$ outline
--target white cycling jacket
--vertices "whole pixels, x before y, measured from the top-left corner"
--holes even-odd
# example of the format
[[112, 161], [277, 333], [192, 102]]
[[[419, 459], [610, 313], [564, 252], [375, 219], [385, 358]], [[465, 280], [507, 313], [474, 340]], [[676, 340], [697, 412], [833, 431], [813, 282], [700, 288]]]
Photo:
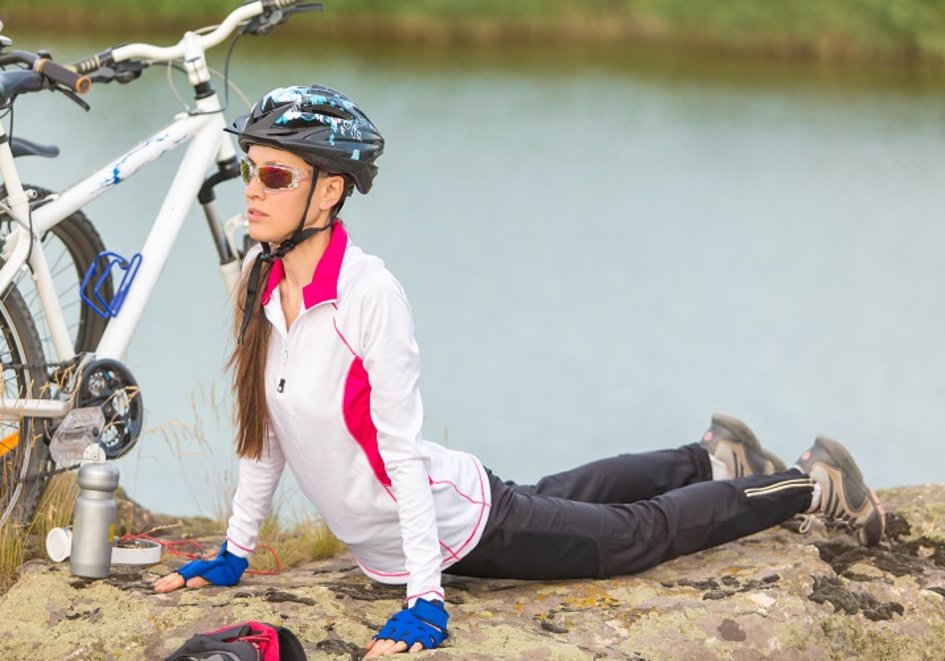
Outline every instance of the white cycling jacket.
[[479, 541], [489, 512], [491, 495], [485, 470], [474, 456], [421, 440], [422, 404], [418, 386], [420, 367], [409, 304], [400, 285], [379, 260], [354, 247], [340, 222], [333, 230], [327, 250], [316, 267], [312, 281], [303, 290], [303, 309], [287, 331], [277, 288], [284, 274], [282, 262], [275, 261], [262, 298], [266, 315], [273, 327], [266, 366], [266, 390], [271, 426], [263, 456], [258, 460], [240, 459], [238, 484], [227, 534], [229, 551], [245, 557], [256, 547], [258, 533], [285, 465], [290, 467], [301, 489], [335, 535], [350, 548], [365, 574], [383, 583], [406, 583], [408, 603], [419, 597], [444, 599], [440, 571], [464, 557]]

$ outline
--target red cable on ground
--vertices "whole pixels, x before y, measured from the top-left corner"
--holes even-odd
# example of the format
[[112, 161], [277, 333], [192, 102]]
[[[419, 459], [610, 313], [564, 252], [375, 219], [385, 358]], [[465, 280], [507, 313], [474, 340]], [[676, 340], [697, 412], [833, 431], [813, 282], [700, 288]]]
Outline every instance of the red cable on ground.
[[[126, 534], [119, 539], [119, 543], [128, 542], [138, 540], [146, 540], [160, 545], [165, 552], [172, 555], [183, 557], [190, 559], [199, 559], [203, 557], [204, 549], [200, 542], [196, 539], [168, 540], [153, 537], [147, 534]], [[189, 547], [195, 548], [197, 552], [188, 552], [180, 549]]]
[[[129, 542], [137, 540], [146, 540], [160, 545], [165, 552], [171, 555], [183, 557], [190, 559], [204, 559], [204, 548], [200, 542], [195, 539], [169, 540], [156, 538], [147, 534], [126, 534], [119, 539], [119, 543]], [[273, 570], [265, 570], [247, 569], [246, 573], [254, 575], [276, 575], [284, 572], [286, 568], [275, 549], [267, 544], [258, 544], [256, 549], [265, 549], [271, 554], [276, 564], [277, 568]], [[195, 548], [197, 552], [188, 552], [180, 549], [189, 547]]]
[[285, 567], [274, 548], [267, 544], [258, 544], [256, 549], [266, 549], [271, 553], [276, 564], [277, 568], [273, 570], [261, 570], [247, 569], [246, 573], [257, 575], [274, 575], [279, 574], [285, 571]]

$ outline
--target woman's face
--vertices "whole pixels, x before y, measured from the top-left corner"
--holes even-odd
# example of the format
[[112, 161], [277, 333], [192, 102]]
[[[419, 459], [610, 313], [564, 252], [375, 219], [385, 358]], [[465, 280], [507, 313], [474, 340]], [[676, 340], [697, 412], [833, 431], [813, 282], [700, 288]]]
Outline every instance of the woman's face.
[[[246, 185], [245, 193], [247, 204], [248, 232], [252, 239], [273, 244], [278, 244], [288, 238], [298, 226], [306, 205], [312, 184], [313, 167], [296, 154], [269, 146], [251, 145], [245, 158], [251, 165], [252, 178]], [[319, 177], [306, 220], [306, 226], [318, 220], [324, 206], [323, 201], [326, 192], [324, 184], [335, 177]], [[264, 179], [270, 186], [281, 185], [287, 181], [295, 182], [295, 187], [267, 188]], [[265, 166], [276, 166], [283, 170], [267, 173], [258, 171]]]

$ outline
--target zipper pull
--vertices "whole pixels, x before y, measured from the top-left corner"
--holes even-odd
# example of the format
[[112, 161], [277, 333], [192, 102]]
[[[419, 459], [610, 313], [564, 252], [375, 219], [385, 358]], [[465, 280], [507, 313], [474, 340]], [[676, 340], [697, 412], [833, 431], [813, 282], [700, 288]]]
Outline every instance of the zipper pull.
[[278, 384], [277, 388], [277, 392], [282, 393], [284, 390], [285, 382], [285, 378], [281, 378]]

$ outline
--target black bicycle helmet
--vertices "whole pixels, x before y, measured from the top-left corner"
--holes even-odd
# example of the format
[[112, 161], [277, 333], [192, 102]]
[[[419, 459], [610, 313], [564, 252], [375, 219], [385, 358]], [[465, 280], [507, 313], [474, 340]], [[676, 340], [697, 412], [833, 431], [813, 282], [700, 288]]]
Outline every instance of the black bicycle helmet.
[[259, 100], [248, 115], [241, 116], [226, 130], [237, 135], [240, 148], [246, 152], [251, 144], [259, 144], [277, 147], [297, 154], [315, 167], [330, 173], [349, 175], [362, 195], [369, 191], [378, 170], [374, 163], [383, 152], [384, 140], [377, 128], [353, 101], [335, 90], [317, 84], [309, 86], [295, 86], [274, 89]]

